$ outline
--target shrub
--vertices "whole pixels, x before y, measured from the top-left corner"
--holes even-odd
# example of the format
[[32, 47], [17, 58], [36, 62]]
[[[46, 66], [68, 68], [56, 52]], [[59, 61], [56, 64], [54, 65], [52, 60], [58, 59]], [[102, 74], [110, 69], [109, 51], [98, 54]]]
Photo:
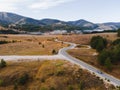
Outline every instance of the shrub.
[[52, 54], [57, 54], [57, 52], [54, 48], [52, 51]]
[[13, 43], [17, 42], [17, 40], [12, 40], [12, 44]]
[[105, 67], [109, 70], [111, 70], [112, 66], [111, 59], [108, 57], [105, 61], [104, 66], [105, 64]]
[[55, 88], [54, 87], [50, 87], [50, 89], [48, 90], [55, 90]]
[[116, 45], [120, 44], [120, 39], [116, 39], [116, 40], [112, 42], [112, 45]]
[[49, 90], [47, 88], [43, 87], [41, 87], [40, 90]]
[[84, 83], [81, 81], [79, 85], [79, 89], [82, 90], [83, 90], [84, 86]]
[[43, 83], [46, 81], [44, 80], [46, 79], [42, 78], [39, 80]]
[[118, 29], [117, 34], [118, 37], [120, 37], [120, 29]]
[[104, 65], [105, 61], [110, 55], [110, 53], [108, 51], [104, 50], [98, 55], [98, 62], [100, 65]]
[[43, 48], [46, 46], [42, 45], [42, 49]]
[[65, 74], [64, 70], [57, 70], [55, 74], [57, 76], [61, 76]]
[[16, 82], [14, 85], [14, 90], [18, 90], [18, 84]]
[[120, 44], [119, 44], [115, 46], [114, 46], [112, 50], [111, 49], [113, 61], [111, 61], [115, 63], [119, 61], [120, 61]]
[[4, 80], [0, 79], [0, 86], [3, 86], [3, 81]]
[[39, 45], [43, 43], [39, 42], [38, 45], [39, 43]]
[[8, 41], [2, 40], [1, 42], [0, 40], [0, 44], [5, 44], [10, 42]]
[[6, 67], [6, 63], [3, 58], [2, 60], [1, 58], [0, 67], [1, 68], [2, 68]]
[[25, 73], [24, 75], [19, 78], [18, 82], [21, 86], [22, 85], [26, 84], [29, 78], [29, 75]]
[[70, 84], [68, 87], [68, 90], [74, 90], [72, 86]]

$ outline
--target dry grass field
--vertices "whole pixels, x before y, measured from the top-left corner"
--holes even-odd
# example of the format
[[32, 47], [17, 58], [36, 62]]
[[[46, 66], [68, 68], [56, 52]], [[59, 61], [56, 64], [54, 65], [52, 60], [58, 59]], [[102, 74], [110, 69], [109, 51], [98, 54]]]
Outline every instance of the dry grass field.
[[105, 38], [106, 38], [111, 41], [115, 40], [117, 38], [117, 34], [115, 33], [98, 33], [96, 34], [88, 34], [74, 35], [62, 35], [58, 37], [59, 39], [63, 41], [72, 42], [78, 44], [88, 45], [90, 41], [90, 39], [94, 36], [98, 36], [96, 35], [103, 36]]
[[2, 44], [0, 46], [0, 55], [50, 55], [52, 54], [52, 50], [55, 49], [57, 52], [60, 48], [68, 46], [65, 44], [60, 43], [56, 42], [55, 43], [53, 39], [57, 37], [55, 36], [45, 36], [29, 35], [0, 35], [0, 40], [12, 41], [10, 42], [12, 43]]
[[[20, 62], [7, 62], [7, 67], [0, 69], [0, 90], [106, 90], [105, 86], [102, 80], [99, 80], [99, 78], [92, 75], [88, 72], [84, 70], [80, 69], [80, 67], [70, 63], [70, 62], [62, 60], [55, 60], [51, 61], [52, 60], [48, 61], [38, 61]], [[27, 81], [23, 84], [19, 84], [20, 79], [21, 80]], [[27, 79], [24, 80], [23, 77], [26, 73], [27, 75]], [[113, 90], [111, 86], [109, 84], [109, 90]], [[22, 80], [21, 78], [22, 76]]]

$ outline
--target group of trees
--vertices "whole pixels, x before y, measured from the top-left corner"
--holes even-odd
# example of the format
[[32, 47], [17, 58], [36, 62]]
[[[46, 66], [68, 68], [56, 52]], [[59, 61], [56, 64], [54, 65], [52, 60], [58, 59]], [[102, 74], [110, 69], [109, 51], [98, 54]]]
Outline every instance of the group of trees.
[[24, 24], [22, 25], [11, 26], [8, 28], [13, 29], [24, 31], [33, 32], [41, 31], [39, 32], [44, 32], [56, 30], [67, 30], [69, 32], [75, 30], [83, 30], [90, 29], [92, 28], [87, 28], [78, 26], [66, 25], [42, 25], [44, 26], [30, 24]]
[[0, 44], [4, 44], [9, 43], [11, 42], [4, 40], [0, 40]]
[[[113, 65], [117, 63], [120, 62], [120, 39], [117, 39], [110, 43], [109, 42], [109, 47], [107, 46], [108, 44], [107, 40], [104, 38], [100, 36], [95, 36], [93, 37], [92, 38], [90, 44], [92, 48], [97, 50], [99, 52], [98, 59], [98, 63], [103, 66], [104, 66], [109, 70], [113, 69], [112, 68], [112, 64]], [[118, 36], [119, 36], [120, 32], [119, 30], [118, 32]]]
[[111, 69], [112, 65], [113, 64], [117, 64], [115, 63], [120, 62], [120, 39], [116, 39], [118, 40], [113, 41], [111, 45], [110, 44], [110, 48], [109, 46], [108, 48], [103, 50], [103, 51], [99, 53], [98, 57], [98, 61], [100, 65], [104, 65], [109, 69]]
[[92, 38], [90, 42], [90, 44], [92, 48], [98, 50], [96, 51], [100, 52], [107, 47], [107, 40], [104, 38], [100, 36], [96, 36], [92, 37]]

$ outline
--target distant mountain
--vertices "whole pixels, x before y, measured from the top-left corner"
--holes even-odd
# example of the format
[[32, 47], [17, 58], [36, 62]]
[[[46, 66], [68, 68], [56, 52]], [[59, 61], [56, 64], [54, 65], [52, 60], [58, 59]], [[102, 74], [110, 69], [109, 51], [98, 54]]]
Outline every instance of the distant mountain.
[[0, 30], [7, 30], [2, 26], [0, 26]]
[[[81, 29], [79, 30], [84, 29], [97, 29], [110, 30], [114, 30], [120, 28], [120, 22], [117, 23], [111, 22], [98, 24], [87, 21], [83, 19], [78, 20], [74, 21], [68, 21], [68, 22], [55, 19], [46, 19], [38, 20], [31, 18], [19, 15], [12, 13], [4, 12], [0, 12], [0, 25], [4, 25], [5, 24], [10, 25], [17, 26], [18, 31], [19, 30], [19, 26], [22, 25], [26, 25], [28, 26], [24, 26], [24, 30], [27, 30], [29, 26], [32, 32], [34, 29], [34, 24], [36, 29], [37, 30], [41, 29], [46, 30], [52, 30], [61, 29], [72, 30], [79, 29], [77, 30]], [[13, 28], [16, 29], [16, 28], [17, 27]], [[39, 27], [36, 27], [37, 26]], [[23, 28], [22, 29], [23, 31]]]
[[41, 22], [47, 25], [60, 24], [66, 24], [66, 22], [55, 19], [44, 19], [40, 20]]
[[[117, 26], [113, 24], [104, 23], [106, 24], [102, 23], [104, 24], [98, 24], [98, 25], [97, 29], [110, 30], [117, 30], [119, 27], [120, 29], [120, 27]], [[120, 24], [119, 23], [119, 25], [120, 25]]]
[[42, 23], [38, 20], [37, 20], [30, 18], [19, 15], [11, 13], [4, 12], [0, 12], [0, 23], [4, 23], [7, 24], [5, 23], [12, 24], [20, 24], [20, 25], [24, 24], [28, 24], [41, 25], [45, 25]]
[[81, 19], [80, 20], [74, 21], [69, 21], [68, 23], [74, 26], [78, 26], [83, 27], [92, 28], [93, 29], [97, 27], [98, 25], [88, 21]]
[[45, 25], [45, 24], [41, 22], [38, 20], [37, 20], [30, 18], [23, 18], [18, 21], [13, 24], [23, 25], [26, 24], [39, 25]]
[[16, 14], [4, 12], [0, 12], [0, 21], [6, 22], [9, 23], [14, 23], [24, 18], [26, 17], [24, 17]]

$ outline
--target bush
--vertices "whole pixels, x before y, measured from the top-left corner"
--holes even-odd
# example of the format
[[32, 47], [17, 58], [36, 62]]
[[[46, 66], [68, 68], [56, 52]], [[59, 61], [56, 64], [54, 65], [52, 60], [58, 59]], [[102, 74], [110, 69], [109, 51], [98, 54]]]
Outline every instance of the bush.
[[43, 48], [46, 46], [42, 45], [42, 49]]
[[81, 81], [79, 85], [79, 89], [82, 90], [84, 89], [84, 83]]
[[98, 56], [98, 62], [100, 65], [104, 65], [105, 61], [109, 56], [110, 58], [110, 52], [106, 50], [103, 50]]
[[116, 39], [116, 40], [112, 42], [112, 45], [116, 45], [120, 44], [120, 39]]
[[43, 87], [41, 87], [40, 90], [49, 90], [47, 88]]
[[117, 34], [118, 37], [120, 37], [120, 29], [118, 29]]
[[1, 39], [0, 44], [5, 44], [10, 42], [8, 41], [2, 40]]
[[14, 85], [14, 90], [18, 90], [18, 84], [16, 82]]
[[105, 67], [109, 70], [111, 70], [112, 66], [111, 59], [108, 57], [105, 61], [104, 66], [105, 64]]
[[22, 85], [26, 84], [29, 78], [29, 75], [25, 73], [22, 77], [19, 78], [18, 82], [21, 86]]
[[57, 52], [54, 48], [52, 51], [52, 54], [57, 54]]
[[1, 68], [2, 68], [6, 67], [6, 63], [3, 58], [2, 60], [1, 58], [0, 67]]
[[0, 86], [3, 86], [3, 81], [4, 80], [0, 79]]
[[115, 46], [114, 46], [111, 51], [112, 53], [112, 62], [115, 63], [119, 61], [120, 61], [120, 44], [119, 44]]
[[48, 90], [55, 90], [55, 88], [54, 87], [50, 87], [50, 89]]
[[72, 86], [70, 84], [68, 87], [68, 90], [74, 90]]

